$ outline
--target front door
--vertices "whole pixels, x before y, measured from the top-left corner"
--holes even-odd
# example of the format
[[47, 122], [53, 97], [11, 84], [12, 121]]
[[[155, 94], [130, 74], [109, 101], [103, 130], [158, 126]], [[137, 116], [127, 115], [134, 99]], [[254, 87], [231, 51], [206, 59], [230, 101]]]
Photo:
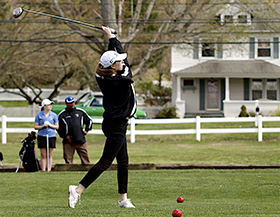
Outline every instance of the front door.
[[219, 110], [220, 106], [219, 101], [219, 84], [218, 80], [212, 79], [208, 80], [207, 81], [207, 110]]

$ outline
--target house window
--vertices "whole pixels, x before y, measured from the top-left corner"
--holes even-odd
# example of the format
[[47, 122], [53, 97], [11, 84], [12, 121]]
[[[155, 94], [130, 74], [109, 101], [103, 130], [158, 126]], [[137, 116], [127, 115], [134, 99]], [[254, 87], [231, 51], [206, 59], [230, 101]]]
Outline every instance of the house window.
[[238, 15], [238, 23], [241, 24], [247, 24], [248, 23], [247, 16], [248, 15]]
[[194, 86], [194, 80], [193, 79], [189, 80], [190, 79], [184, 79], [183, 82], [183, 86], [186, 87]]
[[233, 16], [231, 15], [225, 15], [224, 18], [224, 22], [225, 24], [229, 23], [233, 23], [234, 21]]
[[252, 100], [257, 100], [262, 98], [262, 94], [263, 86], [262, 79], [253, 79], [252, 82]]
[[269, 39], [259, 39], [258, 42], [258, 57], [270, 57], [271, 55], [271, 44], [270, 46], [271, 42], [270, 44]]
[[267, 99], [272, 100], [277, 100], [277, 80], [275, 79], [267, 79], [266, 90], [267, 88], [266, 92], [267, 90]]
[[214, 44], [204, 43], [202, 45], [202, 57], [215, 57], [215, 46]]
[[221, 23], [221, 25], [230, 24], [246, 25], [250, 25], [251, 23], [251, 19], [250, 14], [245, 14], [241, 12], [240, 14], [230, 15], [224, 15], [222, 14], [217, 17], [218, 21], [219, 19]]
[[192, 90], [196, 89], [196, 83], [194, 79], [182, 79], [182, 89], [185, 89]]

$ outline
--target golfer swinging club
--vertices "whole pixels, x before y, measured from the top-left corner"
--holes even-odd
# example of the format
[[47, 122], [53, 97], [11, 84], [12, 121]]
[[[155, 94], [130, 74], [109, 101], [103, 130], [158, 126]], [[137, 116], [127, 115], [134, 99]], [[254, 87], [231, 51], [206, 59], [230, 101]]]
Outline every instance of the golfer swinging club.
[[119, 207], [128, 208], [136, 208], [127, 197], [128, 169], [128, 159], [126, 135], [128, 119], [134, 115], [136, 110], [136, 105], [135, 94], [133, 86], [132, 74], [127, 59], [127, 55], [122, 48], [121, 44], [111, 32], [109, 27], [102, 27], [102, 30], [109, 39], [109, 45], [108, 50], [101, 57], [96, 70], [96, 80], [103, 94], [103, 105], [105, 110], [103, 116], [102, 130], [106, 138], [103, 154], [99, 161], [92, 167], [81, 181], [80, 180], [79, 186], [69, 185], [69, 195], [68, 204], [70, 208], [74, 208], [83, 191], [93, 182], [106, 170], [110, 167], [115, 157], [116, 157], [118, 166], [117, 174], [118, 184], [118, 191], [120, 195]]

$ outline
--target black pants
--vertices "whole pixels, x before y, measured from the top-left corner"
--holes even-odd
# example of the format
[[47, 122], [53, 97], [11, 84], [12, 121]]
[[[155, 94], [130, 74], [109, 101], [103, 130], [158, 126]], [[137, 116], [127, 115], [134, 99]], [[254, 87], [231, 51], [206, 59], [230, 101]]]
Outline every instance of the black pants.
[[110, 167], [115, 157], [116, 157], [117, 161], [118, 168], [117, 173], [118, 171], [118, 193], [127, 193], [128, 171], [128, 164], [127, 143], [126, 139], [127, 123], [127, 119], [121, 120], [109, 120], [104, 119], [102, 125], [102, 129], [104, 134], [107, 138], [105, 144], [103, 154], [99, 161], [91, 168], [85, 176], [79, 183], [86, 188], [93, 182], [106, 170]]

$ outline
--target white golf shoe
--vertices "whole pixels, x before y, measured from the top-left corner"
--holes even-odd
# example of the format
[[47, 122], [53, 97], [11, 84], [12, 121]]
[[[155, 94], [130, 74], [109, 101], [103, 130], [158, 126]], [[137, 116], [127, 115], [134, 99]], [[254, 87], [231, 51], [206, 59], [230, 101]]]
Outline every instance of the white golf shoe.
[[76, 203], [77, 203], [80, 198], [80, 195], [76, 192], [76, 188], [79, 186], [70, 185], [69, 187], [69, 191], [68, 206], [71, 208], [75, 208]]
[[124, 208], [135, 208], [135, 207], [132, 203], [130, 199], [126, 199], [126, 200], [119, 201], [119, 207]]

